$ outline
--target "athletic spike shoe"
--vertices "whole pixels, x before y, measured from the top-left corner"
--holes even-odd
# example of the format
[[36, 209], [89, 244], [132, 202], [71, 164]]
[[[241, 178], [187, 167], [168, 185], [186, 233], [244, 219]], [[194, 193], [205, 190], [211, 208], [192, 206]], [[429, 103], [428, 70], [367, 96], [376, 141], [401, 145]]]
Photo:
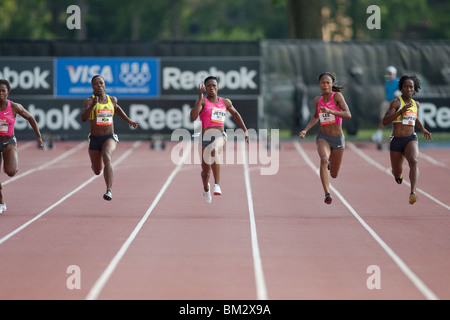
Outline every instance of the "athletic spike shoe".
[[112, 195], [111, 190], [108, 189], [107, 191], [103, 196], [104, 200], [111, 201], [112, 199]]
[[212, 201], [212, 199], [210, 191], [210, 186], [208, 182], [208, 191], [203, 191], [203, 197], [206, 203], [211, 203]]
[[6, 205], [6, 204], [1, 203], [0, 206], [0, 214], [5, 212], [7, 208]]
[[399, 178], [396, 178], [395, 176], [395, 182], [396, 180], [397, 184], [401, 184], [403, 180], [403, 176], [401, 174]]
[[332, 198], [330, 194], [331, 193], [327, 193], [325, 196], [325, 198], [324, 202], [327, 204], [331, 204], [332, 202]]
[[409, 204], [411, 204], [411, 205], [418, 201], [418, 199], [417, 195], [413, 192], [409, 195]]
[[220, 187], [219, 184], [215, 184], [214, 189], [214, 195], [222, 195], [222, 192]]

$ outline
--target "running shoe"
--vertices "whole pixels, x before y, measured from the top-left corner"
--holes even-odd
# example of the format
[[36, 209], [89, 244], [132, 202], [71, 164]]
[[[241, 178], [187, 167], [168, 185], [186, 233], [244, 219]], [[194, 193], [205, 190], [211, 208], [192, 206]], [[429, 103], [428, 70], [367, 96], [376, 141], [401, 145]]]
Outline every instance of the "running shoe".
[[214, 189], [214, 195], [222, 195], [222, 192], [220, 187], [219, 184], [215, 184]]
[[104, 199], [108, 201], [111, 201], [112, 199], [112, 195], [111, 190], [108, 189], [107, 191], [103, 196]]
[[0, 204], [0, 214], [6, 211], [7, 207], [6, 208], [6, 204], [2, 204], [4, 203]]
[[411, 205], [418, 201], [418, 199], [417, 195], [413, 192], [409, 195], [409, 204], [411, 204]]
[[331, 193], [327, 193], [325, 196], [325, 198], [324, 202], [327, 204], [331, 204], [332, 202], [332, 198], [330, 194]]
[[402, 173], [399, 178], [396, 178], [395, 176], [395, 182], [396, 180], [397, 184], [401, 184], [403, 179]]
[[212, 199], [210, 191], [210, 186], [208, 182], [208, 191], [203, 191], [203, 197], [206, 203], [211, 203], [212, 201]]

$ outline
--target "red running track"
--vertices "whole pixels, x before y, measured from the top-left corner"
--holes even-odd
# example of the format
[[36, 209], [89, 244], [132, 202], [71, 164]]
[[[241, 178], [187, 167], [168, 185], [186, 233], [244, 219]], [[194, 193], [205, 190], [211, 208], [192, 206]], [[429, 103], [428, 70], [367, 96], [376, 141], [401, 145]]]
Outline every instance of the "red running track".
[[[41, 153], [32, 142], [21, 142], [19, 152], [19, 173], [12, 179], [1, 173], [4, 195], [8, 208], [0, 217], [0, 299], [89, 299], [228, 300], [379, 299], [450, 299], [450, 204], [449, 200], [450, 154], [447, 149], [421, 148], [418, 202], [412, 206], [408, 204], [409, 192], [406, 163], [403, 184], [397, 185], [389, 172], [389, 154], [368, 143], [348, 143], [339, 177], [332, 180], [333, 205], [324, 205], [322, 188], [317, 173], [318, 158], [314, 142], [282, 142], [279, 152], [279, 171], [274, 175], [261, 175], [261, 168], [268, 168], [262, 161], [248, 165], [237, 162], [242, 153], [236, 152], [236, 162], [222, 166], [222, 196], [213, 198], [213, 204], [205, 204], [201, 196], [200, 167], [189, 154], [180, 165], [171, 161], [173, 143], [165, 150], [150, 150], [148, 142], [120, 142], [114, 155], [115, 178], [111, 203], [101, 199], [106, 187], [102, 176], [95, 177], [90, 169], [86, 142], [57, 142], [54, 149]], [[272, 161], [276, 162], [275, 150]]]

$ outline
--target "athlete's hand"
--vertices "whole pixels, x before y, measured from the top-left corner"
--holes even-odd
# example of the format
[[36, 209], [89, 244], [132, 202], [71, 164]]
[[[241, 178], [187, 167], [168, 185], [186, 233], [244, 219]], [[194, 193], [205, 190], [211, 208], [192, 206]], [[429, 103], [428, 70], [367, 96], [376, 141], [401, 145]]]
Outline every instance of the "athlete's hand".
[[92, 107], [94, 107], [98, 102], [98, 96], [93, 96], [95, 97], [91, 100], [93, 100], [91, 106]]
[[42, 137], [40, 137], [36, 138], [36, 139], [40, 148], [44, 151], [46, 150], [45, 146], [43, 142]]
[[410, 103], [404, 105], [403, 108], [402, 108], [399, 110], [401, 114], [403, 114], [412, 106], [412, 102], [408, 102]]
[[299, 136], [303, 139], [305, 138], [306, 134], [306, 130], [303, 130], [299, 132]]
[[321, 114], [322, 113], [330, 113], [331, 111], [332, 110], [325, 107], [320, 107]]
[[428, 130], [424, 129], [423, 128], [423, 132], [422, 130], [425, 140], [427, 141], [431, 141], [432, 139], [431, 133]]
[[131, 121], [129, 124], [131, 127], [136, 128], [138, 127], [138, 122]]
[[205, 86], [201, 84], [200, 83], [198, 87], [199, 89], [199, 98], [203, 98], [203, 94], [205, 90]]

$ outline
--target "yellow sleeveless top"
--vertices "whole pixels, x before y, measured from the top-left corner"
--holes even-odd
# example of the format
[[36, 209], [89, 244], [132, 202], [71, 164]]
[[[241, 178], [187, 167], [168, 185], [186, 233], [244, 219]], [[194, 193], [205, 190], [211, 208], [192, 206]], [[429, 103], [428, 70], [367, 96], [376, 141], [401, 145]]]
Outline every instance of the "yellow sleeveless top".
[[[412, 99], [411, 98], [412, 104], [410, 108], [409, 107], [405, 113], [399, 115], [393, 122], [397, 123], [401, 123], [405, 125], [410, 125], [414, 126], [417, 118], [418, 109], [417, 108], [416, 102]], [[398, 110], [400, 110], [406, 104], [401, 96], [399, 97], [401, 104]]]
[[107, 99], [107, 103], [105, 104], [97, 103], [93, 109], [90, 116], [89, 120], [95, 120], [96, 118], [96, 124], [100, 126], [108, 126], [112, 125], [113, 121], [114, 111], [114, 106], [111, 101], [109, 95], [106, 95]]

